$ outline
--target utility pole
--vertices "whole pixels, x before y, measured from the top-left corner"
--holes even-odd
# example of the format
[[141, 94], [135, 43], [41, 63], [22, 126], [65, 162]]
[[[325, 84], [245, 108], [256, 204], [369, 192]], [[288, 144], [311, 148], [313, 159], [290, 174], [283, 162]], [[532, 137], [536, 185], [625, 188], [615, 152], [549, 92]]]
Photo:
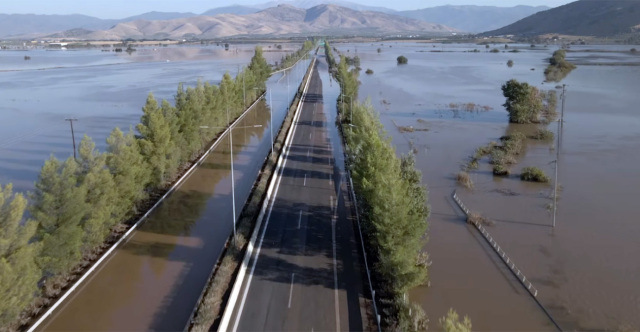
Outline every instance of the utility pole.
[[270, 102], [269, 100], [270, 108], [270, 125], [271, 143], [271, 153], [273, 154], [274, 141], [273, 138], [273, 110], [275, 109], [272, 102], [272, 98], [271, 89], [269, 89], [269, 96]]
[[562, 101], [561, 118], [561, 127], [563, 127], [564, 117], [565, 100], [566, 92], [566, 84], [563, 84], [562, 87]]
[[73, 147], [74, 159], [77, 159], [76, 154], [75, 136], [74, 134], [73, 121], [78, 121], [78, 119], [76, 118], [66, 118], [65, 121], [69, 121], [71, 130]]
[[[554, 198], [553, 207], [553, 222], [552, 226], [554, 229], [556, 224], [557, 206], [558, 181], [559, 152], [560, 146], [560, 138], [561, 126], [562, 120], [559, 120], [557, 129], [558, 133], [556, 140], [556, 149], [555, 172], [554, 189], [553, 200]], [[563, 96], [563, 106], [564, 104], [564, 94]]]
[[229, 130], [228, 132], [230, 144], [230, 162], [231, 176], [232, 202], [233, 224], [233, 229], [234, 245], [236, 242], [236, 224], [235, 191], [234, 175], [233, 162], [233, 145], [232, 138], [233, 134], [229, 114], [229, 110], [227, 106], [227, 116], [229, 123]]

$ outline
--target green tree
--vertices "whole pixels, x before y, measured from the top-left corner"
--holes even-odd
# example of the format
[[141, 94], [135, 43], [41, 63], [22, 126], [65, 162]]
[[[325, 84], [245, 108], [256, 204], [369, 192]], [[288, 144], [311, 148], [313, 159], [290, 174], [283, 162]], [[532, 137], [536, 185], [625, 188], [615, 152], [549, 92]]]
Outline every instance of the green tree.
[[133, 130], [130, 130], [125, 136], [119, 128], [115, 128], [107, 139], [107, 156], [106, 163], [113, 177], [115, 186], [117, 189], [117, 199], [115, 213], [118, 219], [127, 218], [137, 213], [137, 204], [147, 197], [145, 189], [150, 180], [151, 174], [134, 135]]
[[539, 117], [544, 107], [541, 96], [538, 89], [526, 83], [521, 83], [514, 79], [511, 79], [502, 86], [503, 95], [507, 98], [505, 104], [503, 104], [509, 114], [509, 120], [513, 123], [531, 123], [539, 121]]
[[42, 252], [37, 261], [46, 275], [54, 275], [66, 273], [83, 257], [81, 253], [83, 232], [81, 224], [87, 208], [85, 204], [86, 198], [86, 190], [78, 186], [77, 175], [79, 171], [78, 163], [71, 157], [62, 164], [52, 156], [44, 165], [36, 182], [32, 198], [33, 203], [30, 207], [31, 215], [38, 225], [38, 237], [42, 242]]
[[[262, 48], [260, 46], [256, 46], [254, 55], [252, 58], [248, 68], [256, 77], [258, 82], [263, 83], [268, 79], [271, 73], [271, 69], [264, 57]], [[259, 86], [262, 88], [264, 86]]]
[[404, 56], [403, 57], [402, 55], [397, 58], [397, 63], [400, 65], [406, 64], [408, 63], [408, 59]]
[[41, 272], [34, 259], [39, 252], [39, 242], [29, 242], [35, 234], [37, 226], [35, 222], [31, 221], [23, 222], [24, 213], [28, 202], [22, 194], [13, 194], [11, 183], [3, 188], [0, 185], [0, 299], [0, 326], [7, 326], [15, 320], [19, 314], [33, 299], [38, 293], [38, 281], [41, 276]]
[[86, 190], [86, 208], [85, 215], [82, 225], [84, 230], [83, 243], [83, 252], [89, 252], [104, 242], [107, 237], [110, 233], [113, 226], [119, 222], [117, 205], [118, 201], [118, 194], [113, 176], [106, 165], [107, 155], [96, 151], [95, 144], [86, 134], [79, 146], [78, 163], [80, 164], [80, 168], [78, 176], [82, 189]]
[[143, 108], [143, 115], [140, 123], [136, 126], [142, 137], [139, 141], [142, 154], [150, 167], [152, 171], [151, 185], [155, 187], [159, 187], [167, 183], [174, 175], [171, 169], [171, 158], [174, 147], [171, 135], [171, 128], [165, 117], [152, 94], [150, 92], [146, 104]]
[[439, 321], [442, 328], [445, 332], [472, 332], [472, 325], [471, 321], [466, 315], [461, 322], [459, 316], [457, 312], [450, 308], [446, 316], [441, 318]]

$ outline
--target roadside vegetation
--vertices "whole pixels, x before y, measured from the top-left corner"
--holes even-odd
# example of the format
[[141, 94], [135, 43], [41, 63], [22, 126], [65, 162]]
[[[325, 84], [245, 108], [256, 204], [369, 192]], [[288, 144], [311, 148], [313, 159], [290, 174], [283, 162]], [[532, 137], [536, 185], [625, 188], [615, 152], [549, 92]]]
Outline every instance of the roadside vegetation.
[[408, 59], [404, 56], [403, 57], [402, 55], [397, 58], [397, 64], [400, 65], [406, 64], [408, 63]]
[[551, 58], [549, 58], [549, 64], [544, 72], [546, 82], [559, 82], [567, 76], [576, 66], [565, 59], [566, 55], [566, 52], [563, 48], [554, 52]]
[[440, 326], [444, 332], [472, 332], [472, 324], [470, 319], [466, 315], [462, 321], [457, 312], [450, 308], [447, 315], [439, 320]]
[[[368, 256], [372, 261], [374, 286], [379, 312], [382, 317], [383, 330], [417, 331], [426, 327], [427, 319], [420, 307], [404, 300], [406, 293], [412, 288], [427, 283], [428, 256], [422, 251], [426, 238], [428, 210], [426, 189], [421, 183], [421, 173], [416, 169], [413, 155], [398, 157], [373, 107], [367, 104], [344, 102], [338, 101], [341, 123], [345, 125], [342, 130], [345, 140], [349, 166], [357, 197]], [[357, 97], [359, 83], [357, 70], [350, 70], [343, 56], [339, 64], [335, 64], [335, 77], [341, 84], [342, 94]], [[326, 43], [327, 58], [332, 59], [330, 46]], [[352, 118], [354, 126], [346, 126]]]
[[313, 41], [306, 40], [298, 51], [283, 56], [278, 65], [276, 70], [280, 70], [288, 68], [294, 65], [298, 61], [307, 55], [313, 48], [316, 43]]
[[[79, 144], [77, 160], [72, 157], [61, 161], [52, 156], [44, 164], [28, 201], [22, 194], [13, 194], [10, 184], [0, 190], [0, 314], [0, 326], [7, 329], [17, 329], [61, 293], [69, 282], [73, 281], [133, 223], [194, 161], [223, 129], [212, 128], [228, 126], [260, 93], [252, 88], [263, 89], [271, 71], [258, 46], [249, 66], [234, 78], [225, 73], [219, 86], [200, 83], [185, 90], [182, 84], [178, 86], [174, 105], [165, 100], [160, 103], [149, 93], [137, 129], [138, 135], [131, 129], [125, 133], [116, 127], [107, 139], [107, 151], [99, 152], [90, 137], [85, 136]], [[25, 221], [27, 210], [31, 217]]]

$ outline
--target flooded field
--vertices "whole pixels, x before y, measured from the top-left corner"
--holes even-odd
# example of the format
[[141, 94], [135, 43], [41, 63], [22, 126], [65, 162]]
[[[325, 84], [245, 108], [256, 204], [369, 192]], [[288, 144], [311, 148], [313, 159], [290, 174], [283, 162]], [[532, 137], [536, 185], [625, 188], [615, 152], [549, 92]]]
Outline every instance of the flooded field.
[[[229, 137], [225, 136], [206, 159], [146, 220], [38, 329], [43, 330], [85, 331], [114, 330], [182, 330], [233, 228]], [[63, 159], [72, 154], [71, 137], [65, 117], [72, 116], [80, 119], [75, 125], [77, 142], [83, 133], [92, 136], [100, 149], [105, 146], [104, 139], [115, 126], [127, 128], [138, 123], [146, 94], [151, 91], [159, 98], [171, 99], [179, 81], [192, 86], [199, 79], [216, 83], [225, 71], [235, 72], [239, 65], [246, 65], [253, 54], [253, 45], [247, 45], [232, 57], [225, 50], [193, 49], [186, 52], [200, 55], [182, 58], [185, 48], [162, 49], [175, 57], [173, 61], [156, 63], [151, 59], [111, 64], [86, 65], [99, 57], [91, 51], [60, 53], [42, 51], [42, 57], [50, 54], [63, 60], [47, 59], [51, 69], [41, 70], [30, 69], [0, 72], [0, 120], [2, 127], [0, 134], [0, 183], [14, 182], [18, 191], [31, 189], [45, 159], [51, 154]], [[232, 131], [236, 205], [238, 212], [246, 200], [271, 146], [271, 129], [276, 135], [286, 114], [289, 102], [301, 80], [310, 60], [302, 60], [294, 69], [273, 75], [267, 83], [268, 94], [238, 122], [238, 129]], [[0, 58], [11, 62], [11, 57], [23, 57], [19, 53], [0, 52]], [[283, 53], [265, 52], [269, 61], [279, 60]], [[97, 62], [121, 61], [110, 59], [114, 54], [101, 54], [98, 49], [98, 55], [107, 57]], [[68, 62], [73, 65], [63, 68], [52, 68]], [[35, 60], [37, 52], [30, 52]]]
[[[545, 90], [555, 89], [556, 83], [543, 83], [543, 71], [556, 46], [532, 48], [528, 45], [493, 45], [502, 51], [490, 54], [482, 45], [440, 45], [395, 42], [379, 44], [334, 44], [344, 55], [361, 57], [360, 100], [369, 100], [381, 112], [381, 119], [401, 154], [414, 150], [430, 194], [431, 213], [429, 240], [426, 248], [433, 262], [430, 272], [431, 285], [412, 290], [411, 298], [421, 303], [431, 319], [430, 327], [438, 328], [437, 320], [451, 307], [472, 319], [474, 330], [555, 330], [551, 321], [498, 259], [472, 227], [465, 224], [462, 213], [455, 207], [451, 195], [455, 188], [468, 207], [493, 220], [495, 224], [488, 229], [501, 246], [515, 261], [539, 291], [538, 299], [563, 330], [611, 330], [640, 328], [640, 264], [635, 256], [640, 252], [640, 226], [634, 204], [640, 196], [640, 114], [637, 107], [637, 87], [640, 83], [640, 68], [636, 65], [640, 58], [630, 53], [627, 46], [573, 46], [566, 59], [581, 65], [562, 82], [567, 84], [565, 119], [560, 142], [559, 181], [562, 189], [558, 203], [557, 226], [552, 229], [549, 208], [552, 186], [519, 181], [520, 170], [527, 166], [537, 166], [553, 177], [556, 153], [553, 142], [528, 141], [527, 149], [508, 178], [494, 178], [486, 159], [471, 175], [476, 187], [471, 192], [457, 187], [454, 176], [477, 148], [516, 130], [530, 133], [535, 126], [509, 125], [500, 86], [512, 77]], [[398, 66], [395, 59], [400, 55], [408, 57], [408, 65]], [[556, 132], [556, 122], [547, 127]], [[369, 68], [373, 70], [372, 76], [363, 72]], [[473, 110], [464, 106], [474, 102]], [[513, 59], [512, 69], [505, 64]]]
[[[228, 52], [221, 47], [184, 47], [140, 48], [131, 55], [125, 53], [103, 52], [99, 49], [66, 51], [0, 51], [0, 122], [2, 126], [0, 133], [0, 183], [13, 182], [15, 191], [30, 190], [44, 161], [51, 153], [62, 160], [73, 154], [70, 127], [65, 118], [78, 118], [74, 125], [77, 144], [84, 134], [91, 136], [102, 151], [106, 145], [105, 140], [113, 128], [120, 127], [124, 131], [138, 123], [147, 94], [151, 92], [158, 98], [172, 101], [179, 82], [192, 87], [200, 80], [217, 84], [226, 71], [235, 76], [239, 68], [248, 64], [253, 54], [254, 45], [232, 45]], [[294, 72], [289, 83], [293, 87], [287, 92], [286, 77], [272, 90], [274, 106], [281, 110], [285, 108], [288, 93], [292, 95], [295, 90], [293, 78], [301, 76]], [[289, 47], [292, 51], [300, 46], [296, 44], [290, 44], [283, 51], [273, 52], [265, 45], [265, 58], [271, 63], [279, 61]], [[24, 55], [29, 55], [32, 60], [24, 61]]]

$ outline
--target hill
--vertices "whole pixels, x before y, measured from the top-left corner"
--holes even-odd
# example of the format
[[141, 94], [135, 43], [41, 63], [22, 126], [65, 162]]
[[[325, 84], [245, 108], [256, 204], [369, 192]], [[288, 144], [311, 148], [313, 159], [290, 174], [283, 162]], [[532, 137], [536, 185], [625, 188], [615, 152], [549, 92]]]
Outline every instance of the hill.
[[76, 14], [72, 15], [46, 15], [24, 14], [0, 14], [0, 37], [23, 35], [42, 34], [79, 28], [91, 30], [102, 29], [106, 29], [118, 22], [115, 20], [105, 20], [89, 16]]
[[453, 27], [462, 31], [476, 33], [500, 28], [536, 13], [551, 8], [544, 6], [526, 6], [522, 5], [513, 7], [506, 7], [484, 6], [466, 5], [458, 6], [447, 5], [423, 9], [397, 12], [395, 14], [407, 17], [441, 24]]
[[239, 5], [228, 6], [215, 8], [209, 10], [201, 14], [205, 16], [213, 16], [223, 14], [245, 15], [255, 13], [261, 10], [259, 8]]
[[254, 6], [255, 7], [261, 9], [265, 9], [277, 6], [283, 4], [305, 9], [309, 9], [317, 6], [325, 4], [329, 4], [347, 8], [359, 11], [374, 11], [391, 14], [395, 14], [397, 12], [395, 10], [384, 7], [364, 5], [347, 1], [341, 0], [278, 0], [268, 2]]
[[620, 0], [581, 0], [538, 13], [499, 29], [483, 33], [483, 35], [522, 35], [531, 36], [552, 33], [582, 36], [597, 36], [601, 37], [640, 31], [640, 1]]
[[120, 39], [131, 38], [140, 39], [144, 38], [151, 39], [170, 38], [174, 39], [189, 38], [215, 38], [235, 36], [258, 35], [280, 36], [291, 35], [326, 34], [380, 34], [397, 33], [448, 34], [457, 30], [441, 25], [378, 12], [366, 11], [358, 11], [334, 5], [319, 5], [306, 10], [288, 5], [280, 5], [253, 14], [245, 15], [224, 14], [213, 16], [203, 16], [161, 21], [152, 21], [140, 20], [131, 22], [119, 23], [110, 29], [91, 33], [83, 37], [87, 39]]

